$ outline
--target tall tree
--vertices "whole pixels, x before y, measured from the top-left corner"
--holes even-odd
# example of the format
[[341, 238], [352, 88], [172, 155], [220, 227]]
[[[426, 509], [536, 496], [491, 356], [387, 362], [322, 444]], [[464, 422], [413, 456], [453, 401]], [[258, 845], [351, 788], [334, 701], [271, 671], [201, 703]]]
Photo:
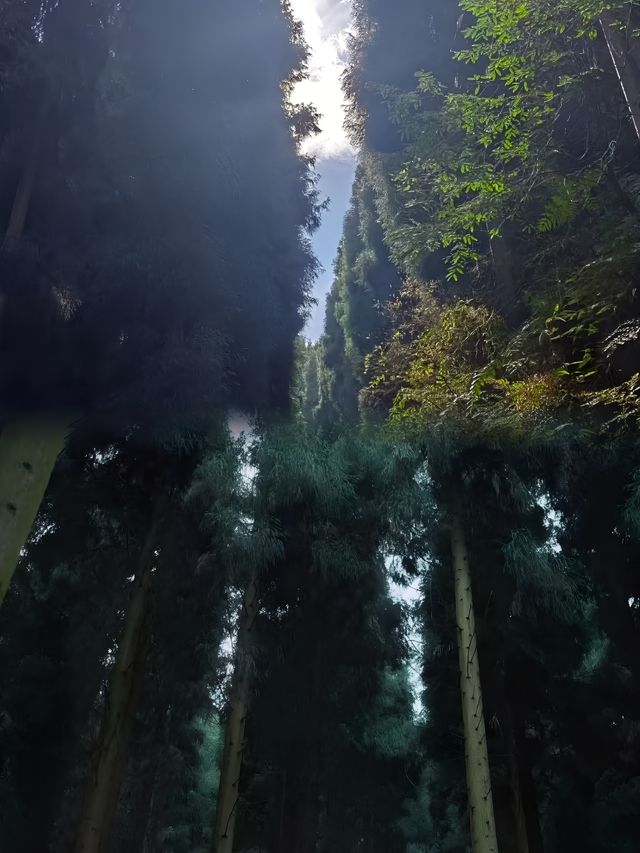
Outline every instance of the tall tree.
[[233, 677], [229, 701], [228, 719], [226, 725], [217, 803], [213, 845], [213, 853], [232, 853], [234, 844], [235, 830], [239, 799], [239, 788], [245, 737], [245, 725], [248, 712], [251, 681], [251, 660], [250, 641], [259, 607], [258, 594], [255, 578], [252, 578], [244, 594], [240, 613], [238, 619], [239, 623], [233, 669]]
[[[302, 326], [304, 306], [315, 266], [305, 234], [317, 224], [318, 210], [310, 162], [298, 153], [298, 134], [313, 129], [283, 104], [283, 86], [302, 71], [306, 49], [286, 10], [278, 3], [247, 2], [231, 11], [194, 2], [178, 11], [175, 4], [120, 4], [109, 13], [81, 0], [67, 0], [42, 18], [43, 43], [61, 68], [63, 112], [37, 178], [24, 240], [35, 250], [11, 257], [2, 329], [3, 356], [0, 383], [5, 467], [10, 471], [1, 519], [14, 541], [2, 564], [2, 589], [6, 588], [71, 419], [119, 437], [138, 427], [165, 438], [178, 430], [206, 432], [209, 413], [232, 404], [250, 410], [286, 407], [295, 336]], [[82, 36], [86, 28], [99, 34], [102, 51], [94, 51], [85, 77], [70, 72], [85, 70], [84, 54], [72, 52], [92, 47]], [[247, 131], [249, 116], [261, 126], [261, 144]], [[96, 17], [93, 25], [74, 11], [78, 2]], [[32, 310], [36, 293], [43, 310]], [[248, 16], [256, 26], [241, 26]], [[40, 453], [43, 434], [49, 443]], [[264, 304], [271, 313], [265, 323]]]
[[[53, 411], [47, 411], [45, 400], [29, 400], [29, 388], [38, 383], [31, 371], [38, 360], [25, 350], [26, 341], [14, 351], [15, 341], [45, 332], [48, 344], [55, 347], [53, 327], [57, 326], [64, 311], [61, 292], [57, 303], [40, 265], [32, 260], [39, 243], [34, 233], [36, 215], [32, 209], [37, 186], [57, 140], [76, 132], [69, 104], [75, 99], [75, 109], [86, 122], [85, 103], [93, 95], [106, 55], [104, 27], [114, 4], [67, 0], [52, 8], [28, 2], [12, 14], [5, 8], [9, 52], [24, 78], [9, 88], [10, 97], [23, 99], [20, 108], [13, 102], [10, 110], [19, 120], [6, 142], [6, 158], [18, 161], [15, 194], [9, 208], [3, 246], [3, 283], [0, 295], [0, 338], [3, 351], [2, 426], [0, 433], [0, 464], [3, 492], [0, 498], [0, 600], [1, 604], [47, 486], [55, 463], [73, 420], [64, 401]], [[26, 319], [28, 311], [41, 315], [35, 322]], [[36, 348], [45, 342], [36, 339], [29, 342]], [[30, 211], [32, 220], [25, 232]]]
[[462, 520], [454, 507], [451, 518], [451, 543], [455, 580], [456, 615], [462, 707], [465, 747], [466, 769], [472, 844], [473, 850], [479, 853], [497, 853], [498, 847], [493, 809], [492, 787], [487, 746], [477, 633], [476, 628], [469, 554]]
[[[407, 470], [402, 454], [370, 437], [346, 434], [335, 440], [324, 440], [307, 428], [270, 429], [256, 449], [256, 516], [277, 533], [282, 549], [260, 577], [260, 611], [253, 643], [256, 662], [252, 707], [247, 726], [246, 764], [241, 780], [237, 835], [239, 845], [252, 845], [267, 837], [275, 850], [312, 851], [327, 843], [340, 849], [401, 849], [402, 836], [394, 821], [399, 818], [408, 784], [403, 771], [403, 760], [410, 760], [413, 730], [406, 694], [395, 693], [396, 701], [407, 712], [406, 727], [396, 741], [381, 743], [376, 723], [394, 716], [384, 709], [383, 698], [393, 679], [401, 677], [403, 654], [401, 612], [389, 599], [382, 551], [392, 496], [402, 491]], [[374, 783], [365, 794], [355, 780], [369, 773], [383, 784], [387, 771], [389, 800]]]
[[98, 853], [104, 849], [109, 835], [121, 787], [128, 744], [139, 699], [150, 641], [149, 607], [152, 573], [154, 569], [154, 553], [158, 546], [158, 530], [163, 521], [162, 515], [151, 520], [149, 529], [140, 549], [133, 585], [133, 593], [128, 607], [123, 634], [119, 641], [117, 655], [110, 677], [105, 715], [97, 749], [96, 764], [90, 773], [86, 804], [75, 844], [76, 853]]

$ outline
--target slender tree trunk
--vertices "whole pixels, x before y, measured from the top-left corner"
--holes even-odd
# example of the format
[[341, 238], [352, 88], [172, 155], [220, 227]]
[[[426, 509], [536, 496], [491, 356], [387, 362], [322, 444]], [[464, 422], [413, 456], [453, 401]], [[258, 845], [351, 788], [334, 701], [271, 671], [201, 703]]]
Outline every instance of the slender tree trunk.
[[283, 848], [285, 821], [287, 792], [288, 768], [286, 764], [285, 765], [282, 774], [282, 781], [280, 797], [280, 803], [277, 840], [275, 849], [276, 853], [279, 853]]
[[148, 755], [133, 772], [135, 778], [132, 786], [130, 806], [133, 817], [130, 829], [127, 834], [125, 849], [128, 853], [143, 853], [149, 847], [154, 847], [149, 837], [150, 826], [153, 818], [154, 806], [163, 776], [167, 739], [166, 724], [168, 708], [166, 704], [160, 704], [156, 698], [153, 718], [145, 720], [145, 728], [151, 727], [152, 719], [155, 718], [153, 725], [154, 732], [149, 739], [147, 746]]
[[3, 600], [18, 562], [21, 551], [27, 540], [51, 476], [58, 455], [62, 451], [69, 428], [66, 421], [34, 421], [8, 423], [0, 434], [0, 605]]
[[461, 698], [464, 733], [468, 802], [473, 853], [498, 853], [484, 716], [476, 631], [468, 550], [461, 518], [455, 513], [451, 520], [451, 540], [455, 585], [457, 636], [459, 656]]
[[[31, 202], [40, 155], [42, 136], [46, 119], [46, 109], [43, 107], [37, 120], [25, 163], [21, 173], [8, 222], [2, 247], [10, 249], [23, 235], [29, 209]], [[0, 288], [0, 320], [4, 311], [5, 301], [5, 295]]]
[[518, 283], [513, 264], [513, 255], [510, 249], [509, 227], [505, 225], [502, 236], [489, 239], [489, 243], [495, 282], [495, 304], [510, 326], [515, 327], [522, 321], [521, 288]]
[[213, 849], [214, 853], [232, 853], [239, 795], [239, 783], [244, 745], [244, 733], [248, 706], [251, 677], [249, 655], [249, 642], [258, 609], [256, 580], [252, 578], [245, 593], [240, 618], [228, 718], [225, 733], [225, 739], [214, 830]]
[[[304, 806], [300, 831], [299, 853], [315, 853], [318, 847], [320, 831], [320, 797], [322, 746], [320, 734], [317, 730], [309, 750], [307, 776], [304, 786]], [[313, 667], [312, 694], [314, 704], [316, 708], [322, 700], [323, 686], [326, 682], [326, 674], [323, 664], [323, 656], [324, 648], [321, 636], [316, 635]]]
[[[485, 716], [493, 722], [494, 736], [500, 737], [496, 749], [505, 757], [506, 763], [507, 784], [494, 789], [494, 808], [497, 834], [501, 839], [503, 850], [507, 849], [513, 853], [530, 853], [530, 848], [520, 775], [519, 759], [516, 741], [514, 721], [507, 691], [506, 668], [497, 649], [488, 647], [488, 656], [497, 662], [485, 674], [483, 689], [484, 697]], [[492, 738], [489, 732], [490, 743]]]
[[504, 678], [506, 710], [516, 771], [518, 776], [519, 799], [522, 816], [526, 829], [528, 853], [544, 853], [544, 844], [540, 822], [537, 791], [532, 772], [532, 768], [536, 760], [534, 753], [536, 749], [536, 742], [525, 738], [526, 721], [519, 698], [518, 680], [528, 676], [516, 662], [507, 666]]
[[318, 847], [320, 824], [320, 792], [319, 788], [320, 754], [320, 744], [306, 741], [293, 743], [288, 752], [285, 765], [287, 769], [287, 788], [283, 811], [284, 820], [276, 853], [315, 853]]
[[75, 853], [102, 853], [108, 843], [111, 826], [124, 774], [128, 742], [140, 697], [145, 664], [150, 638], [149, 602], [158, 525], [157, 520], [150, 529], [141, 554], [134, 582], [135, 587], [127, 615], [125, 627], [118, 649], [117, 658], [111, 675], [108, 695], [95, 766], [90, 775], [85, 807], [76, 840]]
[[518, 766], [522, 806], [527, 834], [529, 853], [544, 853], [544, 842], [540, 822], [537, 794], [534, 780], [532, 776], [530, 763], [522, 759], [522, 747], [519, 742], [520, 738], [516, 737], [516, 743], [518, 759]]
[[600, 24], [621, 89], [630, 114], [632, 125], [640, 142], [640, 46], [637, 40], [632, 41], [633, 37], [621, 30], [614, 14], [610, 11], [604, 11], [600, 18]]
[[46, 127], [47, 118], [50, 114], [46, 102], [40, 108], [33, 128], [31, 140], [27, 147], [26, 156], [17, 187], [9, 219], [5, 233], [5, 245], [20, 239], [23, 235], [32, 198], [40, 157], [43, 137]]
[[[322, 632], [316, 628], [312, 635], [309, 647], [305, 682], [308, 686], [309, 710], [316, 719], [312, 729], [308, 725], [302, 751], [299, 742], [294, 745], [289, 756], [289, 774], [292, 782], [290, 786], [291, 798], [289, 807], [290, 817], [290, 826], [280, 853], [317, 853], [320, 833], [320, 798], [322, 747], [322, 736], [318, 726], [317, 713], [310, 710], [324, 707], [326, 702], [326, 691], [322, 689], [327, 683], [327, 673], [324, 664], [324, 648]], [[309, 604], [317, 618], [316, 625], [322, 625], [325, 620], [328, 607], [326, 598], [314, 588]]]
[[511, 711], [507, 704], [503, 721], [504, 733], [508, 758], [509, 784], [511, 796], [515, 830], [516, 847], [517, 853], [530, 853], [529, 838], [518, 760], [517, 747]]
[[134, 799], [134, 819], [130, 837], [127, 841], [127, 849], [132, 853], [143, 853], [145, 846], [152, 812], [159, 767], [158, 751], [160, 747], [156, 744], [152, 755], [147, 764], [142, 770], [137, 786], [136, 795]]
[[37, 130], [21, 174], [5, 235], [5, 245], [18, 240], [22, 237], [24, 230], [33, 192], [40, 151], [40, 136], [42, 129], [42, 122], [38, 122]]
[[319, 767], [320, 763], [319, 743], [310, 749], [306, 776], [304, 780], [301, 793], [303, 802], [296, 834], [297, 840], [297, 845], [294, 849], [296, 853], [316, 853], [318, 845], [320, 817]]

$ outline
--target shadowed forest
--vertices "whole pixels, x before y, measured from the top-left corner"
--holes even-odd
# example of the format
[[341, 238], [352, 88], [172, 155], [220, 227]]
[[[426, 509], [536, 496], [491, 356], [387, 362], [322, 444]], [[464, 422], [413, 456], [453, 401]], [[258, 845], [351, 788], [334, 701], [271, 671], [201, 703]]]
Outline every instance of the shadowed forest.
[[5, 853], [638, 853], [640, 838], [640, 1], [624, 0], [355, 0], [344, 88], [357, 169], [319, 342], [303, 337], [319, 266], [311, 243], [327, 206], [304, 143], [320, 131], [315, 106], [292, 104], [291, 91], [308, 74], [310, 50], [286, 0], [0, 0], [0, 735], [0, 852]]

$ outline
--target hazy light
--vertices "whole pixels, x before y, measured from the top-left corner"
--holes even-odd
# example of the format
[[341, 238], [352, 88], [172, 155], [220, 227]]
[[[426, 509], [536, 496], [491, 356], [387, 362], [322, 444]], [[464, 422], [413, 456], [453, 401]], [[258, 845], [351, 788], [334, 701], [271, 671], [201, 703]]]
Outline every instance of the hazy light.
[[338, 158], [352, 156], [353, 150], [344, 131], [345, 101], [341, 86], [341, 75], [347, 63], [347, 44], [351, 23], [351, 0], [290, 0], [294, 15], [303, 23], [305, 37], [310, 49], [309, 66], [309, 78], [296, 86], [292, 98], [292, 102], [312, 104], [321, 114], [321, 133], [303, 145], [305, 153], [321, 158]]

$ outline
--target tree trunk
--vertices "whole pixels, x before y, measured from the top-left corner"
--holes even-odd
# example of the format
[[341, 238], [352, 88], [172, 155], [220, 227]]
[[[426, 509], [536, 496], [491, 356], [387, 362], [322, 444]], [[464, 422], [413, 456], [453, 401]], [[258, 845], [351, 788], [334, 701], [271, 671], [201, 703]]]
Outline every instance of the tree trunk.
[[489, 646], [482, 654], [486, 662], [489, 657], [496, 662], [485, 674], [483, 689], [485, 713], [486, 718], [491, 720], [489, 735], [489, 746], [494, 740], [496, 752], [505, 757], [506, 785], [494, 786], [493, 793], [496, 831], [501, 840], [502, 849], [517, 853], [531, 853], [526, 820], [526, 813], [523, 798], [514, 720], [507, 690], [506, 666], [500, 659], [499, 653], [495, 647]]
[[[7, 424], [0, 435], [0, 607], [3, 601], [23, 547], [31, 529], [48, 483], [57, 457], [62, 450], [68, 431], [68, 424], [59, 422], [41, 423], [35, 422]], [[17, 188], [5, 234], [3, 248], [8, 248], [22, 237], [31, 201], [40, 154], [41, 141], [46, 119], [46, 110], [43, 106], [36, 122], [33, 136]], [[5, 296], [0, 289], [0, 320], [4, 311]]]
[[110, 830], [123, 778], [126, 761], [128, 741], [139, 701], [150, 637], [149, 602], [158, 525], [157, 520], [150, 529], [141, 554], [134, 583], [135, 587], [127, 615], [125, 627], [118, 649], [117, 658], [112, 672], [96, 760], [90, 776], [84, 811], [76, 839], [75, 853], [102, 853], [109, 841]]
[[[46, 109], [43, 107], [37, 120], [26, 160], [21, 173], [4, 237], [2, 249], [10, 249], [20, 240], [23, 235], [34, 187], [36, 174], [40, 157], [41, 141], [46, 119]], [[3, 314], [5, 303], [5, 295], [0, 288], [0, 320]]]
[[277, 837], [276, 843], [274, 849], [274, 853], [280, 853], [283, 847], [285, 824], [287, 791], [288, 771], [286, 763], [282, 772], [282, 782], [280, 794], [280, 800], [278, 824]]
[[[289, 774], [292, 781], [290, 788], [292, 796], [289, 806], [290, 828], [280, 853], [317, 853], [320, 831], [320, 799], [322, 739], [316, 711], [324, 706], [326, 698], [327, 673], [324, 664], [324, 649], [322, 631], [315, 630], [312, 635], [307, 670], [310, 706], [307, 711], [315, 721], [312, 725], [307, 725], [307, 737], [301, 745], [295, 744], [290, 754]], [[326, 598], [314, 588], [310, 603], [318, 618], [317, 625], [322, 625], [328, 618]]]
[[319, 759], [317, 748], [309, 759], [311, 764], [306, 791], [304, 791], [304, 800], [301, 823], [298, 834], [300, 846], [299, 853], [316, 853], [318, 847], [320, 816], [320, 798], [318, 774], [319, 770]]
[[36, 138], [33, 142], [20, 178], [5, 235], [5, 245], [10, 245], [21, 238], [23, 234], [31, 201], [39, 157], [40, 145], [39, 140], [42, 127], [39, 122]]
[[140, 773], [134, 799], [134, 818], [130, 836], [128, 840], [127, 849], [132, 853], [143, 853], [145, 846], [152, 812], [159, 767], [159, 756], [160, 744], [155, 744], [154, 753]]
[[632, 41], [633, 37], [621, 30], [612, 11], [604, 11], [601, 16], [599, 21], [620, 86], [626, 103], [629, 110], [632, 124], [639, 141], [640, 141], [640, 47], [637, 40]]
[[286, 795], [283, 799], [283, 817], [282, 828], [279, 834], [279, 842], [275, 848], [275, 853], [314, 853], [318, 849], [320, 822], [320, 795], [319, 784], [320, 752], [318, 743], [304, 741], [293, 743], [288, 752], [285, 764], [287, 779]]
[[460, 683], [464, 736], [469, 815], [473, 853], [498, 853], [485, 727], [470, 569], [468, 552], [461, 518], [454, 514], [451, 520], [451, 541], [455, 586], [457, 634], [460, 674]]
[[24, 421], [7, 424], [0, 434], [0, 601], [1, 605], [15, 570], [22, 549], [28, 538], [48, 484], [58, 455], [62, 451], [69, 428], [66, 421]]
[[517, 853], [530, 853], [529, 838], [518, 760], [516, 740], [510, 708], [507, 706], [505, 717], [503, 721], [504, 735], [508, 757], [509, 783], [514, 821], [516, 846]]
[[226, 726], [223, 756], [218, 794], [213, 844], [213, 853], [232, 853], [239, 795], [239, 783], [244, 745], [244, 732], [249, 699], [250, 679], [249, 641], [258, 609], [256, 578], [252, 578], [245, 593], [241, 613], [236, 649], [234, 671], [229, 706], [229, 715]]
[[495, 283], [495, 295], [493, 299], [495, 305], [504, 317], [508, 325], [515, 328], [522, 322], [523, 314], [521, 295], [521, 287], [517, 281], [514, 273], [513, 254], [509, 245], [509, 229], [505, 224], [502, 236], [495, 238], [489, 238], [489, 245], [493, 267]]
[[517, 773], [519, 793], [519, 806], [526, 831], [528, 853], [544, 853], [544, 843], [540, 823], [537, 791], [531, 768], [536, 764], [536, 753], [539, 748], [536, 740], [527, 739], [525, 735], [526, 721], [520, 697], [519, 680], [528, 677], [520, 662], [507, 663], [504, 679], [506, 710], [510, 740], [510, 746], [515, 764], [512, 771]]
[[48, 109], [43, 103], [35, 120], [31, 141], [27, 149], [26, 159], [21, 173], [5, 234], [5, 245], [9, 244], [20, 239], [23, 234], [31, 202], [42, 145], [43, 134], [46, 128]]
[[522, 747], [516, 738], [516, 743], [518, 759], [518, 766], [522, 806], [527, 834], [529, 853], [544, 853], [544, 844], [540, 822], [537, 794], [534, 780], [532, 776], [530, 764], [522, 759]]

